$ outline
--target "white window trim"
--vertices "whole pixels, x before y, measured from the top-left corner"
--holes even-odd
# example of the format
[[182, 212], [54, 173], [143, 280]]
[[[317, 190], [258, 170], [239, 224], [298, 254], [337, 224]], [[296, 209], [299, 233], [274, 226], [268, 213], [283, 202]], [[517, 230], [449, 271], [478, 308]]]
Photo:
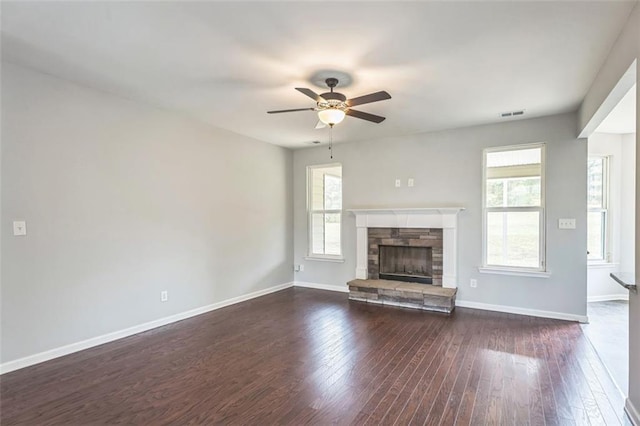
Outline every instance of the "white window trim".
[[[547, 270], [546, 259], [546, 180], [545, 176], [546, 172], [546, 143], [542, 142], [534, 143], [494, 147], [483, 149], [482, 201], [483, 215], [482, 262], [482, 266], [478, 268], [480, 273], [490, 273], [506, 275], [539, 277], [548, 278], [551, 273]], [[486, 162], [488, 153], [510, 151], [527, 149], [541, 148], [541, 205], [538, 207], [510, 207], [490, 208], [486, 207], [486, 194], [487, 172]], [[501, 266], [503, 265], [492, 265], [487, 263], [487, 220], [488, 212], [502, 211], [506, 212], [511, 211], [539, 211], [540, 215], [539, 256], [540, 266], [536, 268]]]
[[603, 206], [600, 208], [587, 208], [587, 213], [596, 212], [605, 213], [605, 227], [603, 234], [602, 249], [604, 258], [600, 259], [587, 259], [588, 266], [603, 265], [611, 265], [613, 262], [610, 248], [611, 238], [611, 230], [612, 226], [611, 219], [610, 192], [610, 165], [611, 163], [609, 155], [590, 155], [587, 159], [599, 159], [603, 160]]
[[318, 255], [316, 254], [312, 256], [305, 256], [304, 258], [305, 260], [316, 261], [325, 262], [344, 263], [345, 261], [344, 257], [332, 255]]
[[542, 271], [528, 270], [525, 268], [515, 268], [497, 267], [489, 266], [487, 267], [479, 267], [478, 270], [480, 273], [487, 274], [507, 275], [512, 276], [519, 276], [541, 278], [550, 278], [551, 274], [549, 271]]
[[[308, 241], [307, 248], [307, 256], [304, 256], [305, 260], [330, 262], [344, 262], [343, 239], [343, 210], [311, 210], [312, 200], [312, 185], [311, 176], [312, 170], [320, 168], [339, 167], [343, 168], [341, 163], [330, 163], [328, 164], [322, 164], [307, 166], [306, 186], [307, 196], [307, 237]], [[317, 212], [332, 213], [340, 213], [340, 255], [320, 254], [312, 253], [312, 246], [313, 242], [312, 235], [312, 214]]]

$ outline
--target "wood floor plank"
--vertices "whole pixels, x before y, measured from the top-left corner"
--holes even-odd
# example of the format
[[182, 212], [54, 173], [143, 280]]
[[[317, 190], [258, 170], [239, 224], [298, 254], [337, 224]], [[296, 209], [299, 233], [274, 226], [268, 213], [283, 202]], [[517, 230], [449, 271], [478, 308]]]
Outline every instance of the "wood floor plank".
[[0, 421], [3, 425], [94, 424], [399, 424], [459, 425], [482, 424], [536, 425], [573, 424], [624, 425], [623, 399], [577, 323], [458, 308], [451, 316], [400, 308], [348, 301], [345, 294], [296, 288], [264, 296], [51, 361], [0, 376]]
[[484, 324], [481, 322], [476, 322], [477, 327], [474, 334], [470, 337], [469, 346], [454, 382], [452, 384], [452, 388], [440, 417], [437, 423], [435, 422], [438, 412], [432, 409], [433, 415], [431, 415], [429, 420], [432, 424], [440, 424], [450, 425], [454, 424], [461, 405], [463, 401], [464, 392], [473, 369], [474, 362], [479, 353], [477, 353], [481, 342], [482, 328]]

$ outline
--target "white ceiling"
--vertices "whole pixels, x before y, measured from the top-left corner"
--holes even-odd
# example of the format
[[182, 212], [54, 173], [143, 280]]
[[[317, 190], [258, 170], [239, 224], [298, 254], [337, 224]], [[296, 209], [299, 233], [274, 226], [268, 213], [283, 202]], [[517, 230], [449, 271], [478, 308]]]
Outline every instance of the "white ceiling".
[[525, 109], [525, 118], [576, 110], [636, 2], [611, 1], [465, 2], [2, 2], [2, 51], [3, 59], [117, 94], [183, 112], [211, 124], [275, 144], [291, 147], [308, 146], [309, 141], [329, 139], [328, 129], [314, 130], [316, 119], [314, 112], [267, 115], [266, 110], [313, 107], [313, 101], [293, 89], [298, 86], [318, 89], [307, 80], [318, 70], [338, 70], [352, 75], [353, 83], [342, 90], [349, 98], [384, 89], [394, 98], [357, 109], [388, 117], [381, 125], [348, 117], [334, 129], [334, 141], [352, 141], [497, 122], [500, 112]]
[[620, 101], [598, 127], [595, 132], [606, 133], [623, 134], [636, 133], [636, 85], [634, 85]]

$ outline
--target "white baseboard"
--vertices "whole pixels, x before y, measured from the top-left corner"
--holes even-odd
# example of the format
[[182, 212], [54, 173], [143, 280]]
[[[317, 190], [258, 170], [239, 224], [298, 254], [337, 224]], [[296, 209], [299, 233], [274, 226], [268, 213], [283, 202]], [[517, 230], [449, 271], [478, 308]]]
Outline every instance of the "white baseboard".
[[588, 296], [587, 301], [588, 302], [614, 301], [617, 300], [629, 300], [629, 296], [628, 293], [626, 294], [616, 294], [606, 295], [592, 296]]
[[640, 426], [640, 411], [634, 407], [629, 398], [627, 398], [625, 404], [625, 411], [635, 426]]
[[332, 291], [347, 293], [350, 292], [348, 286], [344, 285], [344, 286], [325, 284], [312, 283], [308, 282], [295, 281], [293, 285], [296, 287], [300, 287], [316, 289]]
[[548, 311], [529, 309], [509, 306], [488, 304], [476, 302], [460, 300], [456, 300], [455, 305], [457, 307], [461, 307], [500, 312], [538, 317], [574, 321], [584, 323], [588, 323], [588, 318], [587, 316]]
[[349, 288], [347, 285], [323, 284], [314, 283], [310, 283], [303, 281], [293, 281], [293, 287], [315, 288], [317, 290], [323, 290], [336, 291], [342, 293], [349, 293]]
[[124, 329], [63, 346], [11, 361], [0, 364], [0, 374], [3, 374], [76, 352], [107, 343], [136, 334], [185, 319], [258, 297], [285, 289], [293, 286], [293, 282], [289, 282], [229, 299], [219, 302], [148, 322]]

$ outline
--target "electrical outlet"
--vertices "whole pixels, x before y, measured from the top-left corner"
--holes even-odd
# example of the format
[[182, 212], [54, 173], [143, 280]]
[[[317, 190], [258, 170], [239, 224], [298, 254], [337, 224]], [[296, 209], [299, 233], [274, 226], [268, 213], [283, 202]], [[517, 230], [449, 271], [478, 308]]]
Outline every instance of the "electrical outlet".
[[400, 179], [396, 179], [395, 182], [395, 187], [397, 188], [401, 187], [401, 181]]
[[164, 290], [166, 291], [161, 291], [161, 302], [167, 302], [168, 300], [168, 291]]
[[477, 287], [477, 280], [475, 279], [470, 279], [470, 287], [475, 288]]
[[413, 178], [409, 178], [407, 184], [408, 187], [413, 187], [414, 185], [414, 180]]
[[26, 221], [13, 221], [13, 235], [16, 236], [25, 236], [27, 235], [26, 228]]
[[294, 267], [294, 272], [300, 272], [304, 271], [304, 265], [300, 264], [295, 264]]

